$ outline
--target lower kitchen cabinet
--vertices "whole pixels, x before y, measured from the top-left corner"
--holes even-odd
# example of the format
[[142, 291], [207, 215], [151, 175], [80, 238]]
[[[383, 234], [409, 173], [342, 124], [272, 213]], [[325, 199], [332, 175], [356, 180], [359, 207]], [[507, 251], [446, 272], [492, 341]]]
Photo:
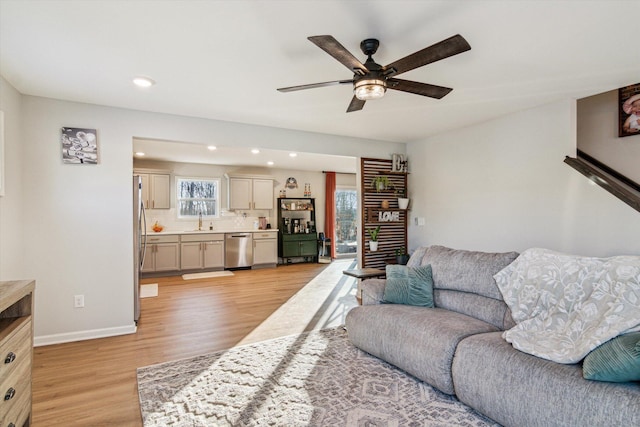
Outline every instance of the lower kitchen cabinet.
[[257, 232], [253, 233], [253, 265], [256, 266], [277, 265], [278, 253], [277, 236], [276, 232], [271, 232], [267, 231], [265, 232]]
[[179, 236], [175, 235], [169, 235], [165, 236], [148, 236], [144, 261], [141, 272], [154, 272], [179, 270], [180, 266], [180, 255]]
[[283, 233], [281, 236], [281, 242], [279, 250], [279, 255], [283, 260], [285, 262], [291, 262], [290, 258], [304, 257], [305, 261], [315, 261], [318, 253], [317, 244], [317, 237], [316, 233], [307, 233], [289, 234]]
[[181, 254], [181, 261], [180, 266], [182, 270], [214, 269], [219, 268], [224, 268], [224, 234], [220, 233], [206, 233], [208, 234], [184, 235], [181, 238], [180, 250]]

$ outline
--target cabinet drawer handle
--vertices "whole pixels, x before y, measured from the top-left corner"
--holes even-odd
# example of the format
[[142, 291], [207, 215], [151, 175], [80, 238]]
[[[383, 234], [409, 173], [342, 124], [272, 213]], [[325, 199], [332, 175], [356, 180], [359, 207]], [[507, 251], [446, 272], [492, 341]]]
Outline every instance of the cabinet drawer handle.
[[14, 397], [15, 393], [15, 389], [11, 387], [10, 387], [5, 394], [4, 399], [6, 401], [10, 400]]
[[15, 427], [15, 424], [13, 423], [9, 423], [7, 427]]
[[5, 364], [9, 364], [13, 362], [14, 361], [16, 357], [15, 353], [11, 352], [9, 352], [6, 357], [4, 361]]

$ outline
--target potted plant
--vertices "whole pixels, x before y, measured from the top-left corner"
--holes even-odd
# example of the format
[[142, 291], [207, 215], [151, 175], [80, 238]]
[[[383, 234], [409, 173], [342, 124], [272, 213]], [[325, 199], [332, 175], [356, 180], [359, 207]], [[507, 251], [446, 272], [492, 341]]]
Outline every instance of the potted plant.
[[380, 227], [379, 225], [374, 229], [369, 229], [368, 232], [370, 236], [370, 240], [369, 244], [371, 252], [377, 251], [378, 247], [378, 235], [380, 231]]
[[372, 187], [378, 192], [380, 192], [391, 188], [392, 186], [391, 182], [388, 177], [383, 175], [379, 175], [374, 178], [372, 182]]
[[404, 189], [397, 189], [396, 188], [395, 193], [398, 199], [398, 205], [399, 209], [407, 209], [409, 204], [410, 199], [408, 197], [407, 199], [406, 189], [402, 188]]
[[404, 246], [397, 249], [395, 251], [396, 261], [398, 265], [406, 265], [408, 262], [410, 257], [408, 253], [407, 254], [406, 249]]

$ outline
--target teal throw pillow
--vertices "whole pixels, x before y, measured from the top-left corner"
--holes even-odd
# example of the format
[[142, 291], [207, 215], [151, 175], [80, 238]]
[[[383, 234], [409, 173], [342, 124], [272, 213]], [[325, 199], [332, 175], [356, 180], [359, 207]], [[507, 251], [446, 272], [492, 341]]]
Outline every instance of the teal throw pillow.
[[384, 293], [384, 302], [391, 303], [428, 307], [434, 307], [433, 296], [433, 282], [431, 265], [427, 265], [413, 268], [401, 265], [386, 265], [386, 283]]
[[585, 379], [614, 382], [640, 381], [640, 332], [632, 333], [621, 335], [601, 345], [588, 354], [584, 360], [583, 365], [583, 375]]

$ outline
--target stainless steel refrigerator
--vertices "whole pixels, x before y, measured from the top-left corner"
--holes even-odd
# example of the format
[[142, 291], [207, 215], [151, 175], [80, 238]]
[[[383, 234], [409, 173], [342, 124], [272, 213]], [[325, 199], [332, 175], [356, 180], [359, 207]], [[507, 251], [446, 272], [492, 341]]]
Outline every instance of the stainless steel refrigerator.
[[147, 237], [146, 230], [146, 221], [144, 205], [142, 198], [142, 181], [140, 176], [133, 176], [133, 233], [134, 237], [133, 242], [134, 264], [134, 321], [137, 323], [140, 317], [140, 275], [146, 252], [146, 241]]

